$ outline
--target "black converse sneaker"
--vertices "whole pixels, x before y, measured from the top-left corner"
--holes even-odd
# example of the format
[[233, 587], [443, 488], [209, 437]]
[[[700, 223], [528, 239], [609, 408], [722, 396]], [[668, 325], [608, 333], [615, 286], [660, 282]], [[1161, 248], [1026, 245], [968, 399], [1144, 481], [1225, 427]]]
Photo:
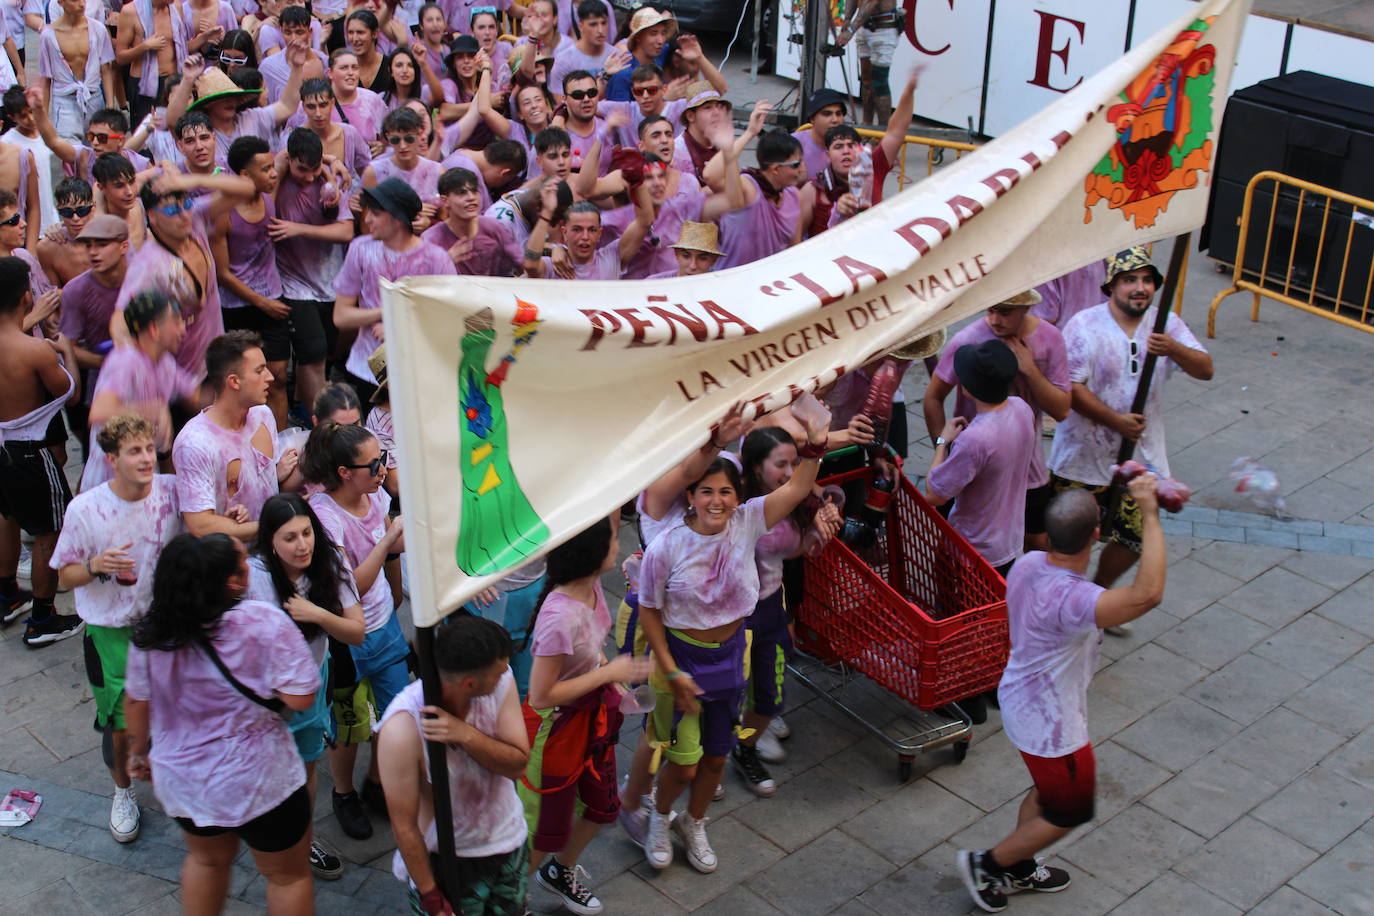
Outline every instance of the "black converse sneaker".
[[756, 748], [738, 743], [733, 750], [731, 756], [736, 768], [744, 778], [753, 793], [761, 797], [770, 797], [776, 792], [776, 783], [760, 758]]
[[579, 866], [569, 868], [559, 863], [551, 856], [536, 872], [536, 879], [540, 886], [561, 898], [564, 907], [579, 916], [595, 916], [603, 911], [603, 903], [582, 884], [579, 876], [586, 877], [586, 872]]
[[956, 865], [967, 890], [977, 906], [984, 911], [994, 913], [1004, 910], [1008, 906], [1007, 898], [1002, 888], [1004, 877], [1001, 871], [991, 870], [986, 862], [987, 853], [961, 850], [956, 855]]
[[1071, 877], [1067, 871], [1059, 868], [1048, 866], [1037, 860], [1031, 859], [1010, 867], [1002, 877], [1002, 882], [1008, 891], [1034, 891], [1052, 893], [1062, 891], [1071, 884]]

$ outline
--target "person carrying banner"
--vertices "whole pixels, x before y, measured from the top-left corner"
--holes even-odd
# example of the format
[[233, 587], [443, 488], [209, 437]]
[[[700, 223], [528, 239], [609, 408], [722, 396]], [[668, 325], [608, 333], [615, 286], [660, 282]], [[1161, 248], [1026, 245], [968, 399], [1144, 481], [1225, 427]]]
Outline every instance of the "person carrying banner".
[[[1072, 391], [1073, 412], [1058, 426], [1048, 463], [1056, 491], [1078, 486], [1092, 492], [1104, 508], [1109, 502], [1114, 463], [1122, 437], [1138, 441], [1139, 459], [1161, 476], [1170, 476], [1163, 419], [1162, 384], [1176, 368], [1204, 382], [1213, 376], [1212, 358], [1180, 317], [1169, 314], [1164, 334], [1152, 334], [1156, 314], [1151, 302], [1163, 278], [1142, 246], [1123, 251], [1108, 260], [1107, 281], [1100, 289], [1109, 299], [1075, 316], [1064, 329]], [[1141, 550], [1141, 514], [1130, 494], [1124, 494], [1114, 518], [1103, 521], [1110, 539], [1101, 552], [1093, 582], [1108, 588], [1137, 561]], [[1157, 383], [1151, 387], [1142, 413], [1130, 412], [1147, 352], [1163, 357]], [[1127, 630], [1113, 629], [1111, 635], [1123, 635]]]
[[747, 682], [745, 621], [759, 601], [759, 577], [754, 555], [759, 540], [807, 499], [814, 482], [827, 437], [830, 416], [822, 408], [808, 419], [808, 445], [801, 450], [801, 463], [789, 481], [768, 494], [740, 504], [741, 480], [736, 465], [724, 458], [714, 460], [703, 477], [688, 486], [689, 511], [683, 524], [660, 536], [645, 553], [640, 579], [640, 621], [659, 667], [652, 680], [660, 698], [653, 715], [654, 732], [667, 763], [660, 775], [654, 811], [650, 812], [644, 845], [646, 859], [655, 870], [669, 866], [673, 855], [668, 823], [673, 803], [686, 788], [691, 788], [688, 810], [672, 819], [672, 826], [686, 847], [688, 863], [703, 873], [714, 872], [718, 860], [706, 836], [706, 812], [720, 782], [726, 759], [734, 747]]
[[1098, 503], [1083, 489], [1070, 489], [1055, 496], [1047, 510], [1049, 552], [1032, 551], [1017, 561], [1007, 578], [1007, 605], [1012, 650], [998, 689], [1004, 731], [1023, 758], [1034, 784], [1020, 805], [1016, 828], [997, 845], [981, 851], [959, 850], [955, 864], [976, 906], [989, 913], [1006, 909], [1008, 894], [1025, 891], [1056, 892], [1068, 887], [1072, 879], [1065, 870], [1040, 863], [1034, 856], [1094, 816], [1095, 760], [1087, 723], [1088, 689], [1098, 658], [1102, 629], [1119, 626], [1143, 615], [1162, 602], [1168, 559], [1155, 496], [1156, 476], [1147, 472], [1129, 482], [1130, 494], [1141, 515], [1142, 556], [1133, 584], [1111, 590], [1087, 580], [1087, 571], [1100, 528]]
[[527, 774], [517, 783], [532, 836], [531, 871], [539, 886], [560, 897], [565, 907], [581, 916], [591, 916], [602, 911], [602, 902], [582, 883], [585, 873], [578, 864], [579, 856], [604, 824], [613, 823], [618, 815], [615, 750], [623, 719], [619, 706], [624, 692], [619, 684], [645, 680], [654, 670], [651, 658], [624, 654], [608, 661], [602, 652], [612, 623], [599, 577], [615, 567], [619, 545], [611, 518], [603, 518], [549, 553], [547, 579], [533, 622], [531, 644], [534, 661], [524, 713], [532, 748]]
[[[406, 884], [411, 913], [427, 916], [518, 916], [525, 911], [528, 855], [526, 823], [514, 783], [527, 771], [530, 745], [509, 666], [511, 638], [499, 624], [479, 617], [458, 616], [436, 630], [434, 656], [441, 689], [440, 706], [425, 705], [422, 682], [413, 682], [398, 695], [383, 715], [379, 744], [389, 815], [397, 848], [393, 857], [392, 874]], [[442, 886], [436, 865], [438, 843], [426, 742], [444, 743], [453, 819], [451, 826], [457, 858], [457, 886]]]

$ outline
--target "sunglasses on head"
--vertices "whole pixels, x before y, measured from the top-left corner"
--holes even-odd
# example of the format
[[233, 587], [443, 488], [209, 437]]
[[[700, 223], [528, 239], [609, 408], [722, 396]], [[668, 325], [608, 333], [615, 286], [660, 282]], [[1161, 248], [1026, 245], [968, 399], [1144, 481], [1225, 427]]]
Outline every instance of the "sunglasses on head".
[[408, 144], [412, 144], [416, 142], [418, 136], [410, 134], [404, 135], [392, 135], [387, 138], [388, 143], [394, 147], [403, 143]]
[[0, 222], [0, 226], [11, 227], [17, 226], [21, 220], [21, 214], [17, 210], [11, 217]]
[[168, 217], [175, 217], [185, 212], [190, 211], [193, 207], [193, 202], [189, 199], [182, 199], [154, 206], [154, 211], [162, 214]]
[[494, 15], [498, 13], [496, 6], [485, 5], [472, 7], [470, 11], [470, 16], [474, 17], [479, 14], [484, 13], [490, 13]]
[[114, 140], [121, 140], [125, 139], [126, 135], [122, 133], [100, 133], [92, 131], [88, 131], [86, 135], [89, 142], [93, 144], [98, 143], [102, 144]]
[[346, 468], [353, 469], [367, 469], [372, 476], [377, 476], [386, 466], [389, 454], [389, 450], [381, 450], [379, 457], [365, 464], [355, 464], [345, 465]]
[[93, 209], [93, 204], [72, 207], [58, 207], [57, 212], [61, 218], [68, 219], [87, 216]]
[[574, 90], [567, 92], [568, 97], [574, 100], [596, 99], [599, 96], [599, 90], [596, 86], [588, 89]]

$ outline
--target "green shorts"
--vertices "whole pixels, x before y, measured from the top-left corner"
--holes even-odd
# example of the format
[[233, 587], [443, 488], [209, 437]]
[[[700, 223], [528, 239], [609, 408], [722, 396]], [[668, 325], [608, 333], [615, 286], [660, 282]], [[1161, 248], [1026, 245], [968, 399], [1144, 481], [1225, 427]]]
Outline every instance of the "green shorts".
[[[457, 865], [460, 887], [455, 891], [449, 890], [445, 895], [456, 916], [521, 916], [525, 911], [528, 864], [528, 843], [522, 843], [515, 851], [479, 858], [458, 858]], [[419, 895], [413, 883], [408, 881], [407, 887], [410, 912], [416, 916], [426, 916], [420, 905]], [[438, 871], [437, 856], [431, 855], [431, 865]]]
[[102, 732], [111, 727], [115, 730], [124, 730], [126, 726], [123, 701], [124, 687], [132, 627], [110, 627], [88, 624], [85, 629], [83, 640], [86, 671], [96, 706], [95, 730]]

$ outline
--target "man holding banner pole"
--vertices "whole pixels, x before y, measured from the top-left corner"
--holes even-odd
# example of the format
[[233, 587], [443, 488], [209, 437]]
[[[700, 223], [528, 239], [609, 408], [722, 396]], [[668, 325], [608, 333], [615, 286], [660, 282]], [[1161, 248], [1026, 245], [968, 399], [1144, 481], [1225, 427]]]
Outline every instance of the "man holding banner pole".
[[[1107, 282], [1101, 287], [1109, 300], [1075, 316], [1064, 330], [1072, 389], [1072, 412], [1057, 428], [1049, 462], [1055, 490], [1081, 487], [1093, 493], [1105, 511], [1112, 500], [1112, 479], [1122, 438], [1136, 442], [1143, 462], [1161, 477], [1169, 477], [1159, 385], [1150, 389], [1139, 410], [1133, 405], [1147, 355], [1165, 358], [1164, 379], [1176, 367], [1199, 381], [1212, 378], [1213, 360], [1179, 316], [1168, 313], [1162, 332], [1155, 332], [1157, 306], [1150, 305], [1163, 278], [1142, 246], [1122, 251], [1108, 261]], [[1123, 493], [1115, 511], [1101, 523], [1109, 542], [1104, 546], [1094, 578], [1094, 583], [1108, 588], [1140, 558], [1141, 517], [1139, 507], [1129, 495]], [[1112, 635], [1125, 635], [1124, 627], [1109, 628]]]

